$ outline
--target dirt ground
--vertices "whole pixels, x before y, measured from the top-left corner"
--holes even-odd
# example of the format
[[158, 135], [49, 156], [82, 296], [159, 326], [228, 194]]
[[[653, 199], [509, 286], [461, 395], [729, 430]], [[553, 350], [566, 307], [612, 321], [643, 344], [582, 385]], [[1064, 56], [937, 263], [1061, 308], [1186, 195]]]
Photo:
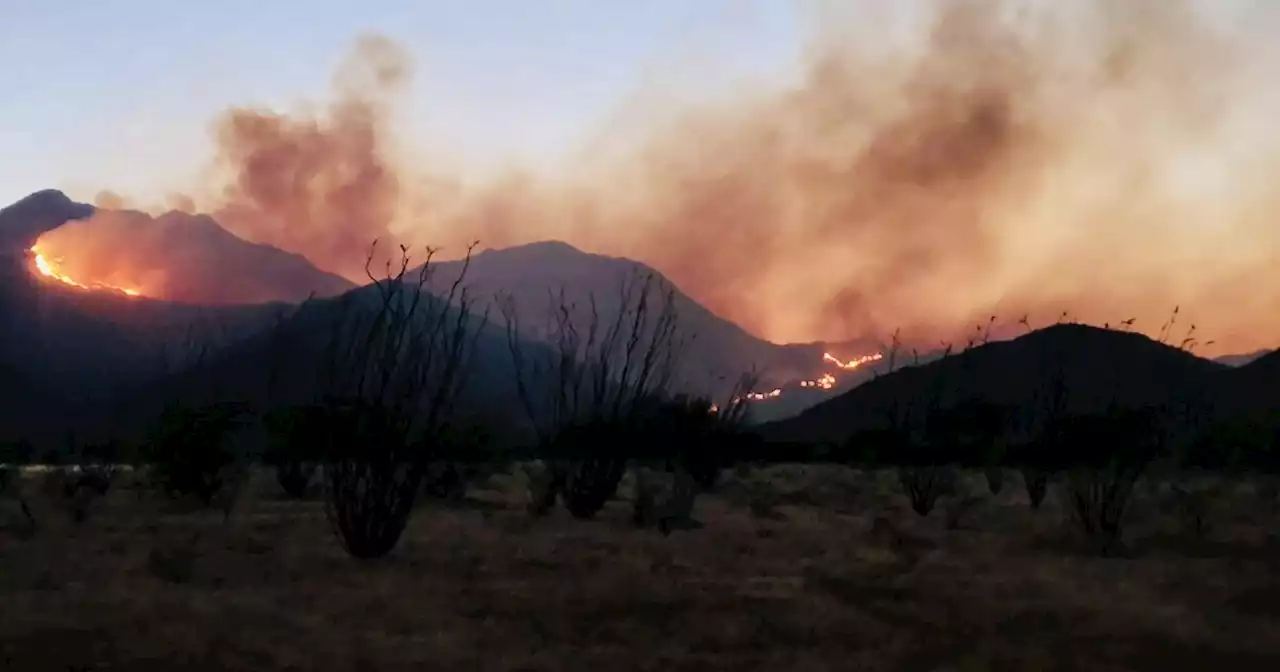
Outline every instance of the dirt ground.
[[[524, 511], [519, 476], [502, 475], [475, 489], [465, 506], [422, 505], [393, 556], [363, 565], [347, 558], [331, 535], [320, 502], [284, 502], [262, 473], [227, 524], [219, 512], [173, 512], [142, 490], [122, 484], [80, 525], [37, 501], [42, 528], [28, 540], [0, 530], [0, 669], [9, 670], [755, 670], [1280, 670], [1280, 551], [1269, 513], [1241, 485], [1222, 498], [1206, 539], [1192, 540], [1161, 495], [1148, 487], [1132, 509], [1128, 554], [1105, 560], [1081, 551], [1054, 496], [1041, 511], [1030, 511], [1016, 477], [950, 529], [946, 507], [919, 519], [898, 495], [891, 474], [867, 474], [832, 468], [789, 466], [732, 473], [716, 494], [699, 501], [698, 516], [705, 528], [664, 535], [632, 529], [626, 501], [613, 502], [594, 522], [575, 522], [563, 513], [532, 521]], [[967, 490], [981, 493], [984, 483], [970, 475]]]

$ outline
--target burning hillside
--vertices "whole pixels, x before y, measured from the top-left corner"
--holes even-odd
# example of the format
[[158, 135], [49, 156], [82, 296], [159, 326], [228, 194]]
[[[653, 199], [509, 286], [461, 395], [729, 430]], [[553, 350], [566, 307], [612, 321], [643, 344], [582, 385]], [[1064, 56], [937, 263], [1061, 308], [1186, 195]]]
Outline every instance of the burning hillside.
[[29, 251], [31, 271], [48, 280], [81, 289], [199, 304], [247, 304], [277, 301], [299, 302], [311, 295], [332, 296], [350, 289], [354, 284], [315, 268], [301, 256], [240, 240], [209, 217], [173, 211], [155, 218], [138, 211], [97, 209], [92, 216], [68, 222], [41, 234]]
[[56, 265], [60, 260], [50, 261], [37, 246], [29, 249], [34, 269], [38, 274], [48, 279], [57, 281], [69, 286], [87, 290], [95, 290], [117, 292], [133, 297], [142, 296], [142, 290], [132, 287], [114, 285], [98, 281], [92, 281], [88, 284], [77, 280], [67, 275], [59, 270], [60, 266]]

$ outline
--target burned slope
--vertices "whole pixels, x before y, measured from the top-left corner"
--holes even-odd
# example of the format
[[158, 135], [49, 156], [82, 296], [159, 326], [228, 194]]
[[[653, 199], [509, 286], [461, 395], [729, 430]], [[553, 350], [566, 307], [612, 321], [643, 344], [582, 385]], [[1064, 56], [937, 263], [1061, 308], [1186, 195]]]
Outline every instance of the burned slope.
[[40, 237], [40, 248], [76, 276], [98, 280], [117, 286], [138, 288], [147, 296], [161, 296], [170, 301], [208, 305], [227, 305], [301, 301], [310, 296], [336, 296], [356, 286], [342, 277], [320, 270], [303, 257], [271, 246], [252, 243], [237, 237], [209, 216], [172, 211], [155, 218], [136, 211], [99, 209], [93, 217], [68, 223]]
[[1137, 334], [1074, 324], [1052, 326], [1009, 341], [991, 343], [920, 366], [910, 366], [881, 377], [786, 420], [763, 426], [761, 431], [769, 440], [809, 442], [842, 442], [855, 432], [883, 425], [891, 414], [909, 408], [919, 409], [912, 416], [919, 421], [924, 408], [934, 401], [943, 409], [964, 400], [979, 399], [1014, 407], [1026, 413], [1034, 413], [1060, 379], [1065, 413], [1098, 412], [1113, 404], [1122, 407], [1159, 406], [1199, 415], [1211, 413], [1215, 401], [1214, 381], [1227, 367]]

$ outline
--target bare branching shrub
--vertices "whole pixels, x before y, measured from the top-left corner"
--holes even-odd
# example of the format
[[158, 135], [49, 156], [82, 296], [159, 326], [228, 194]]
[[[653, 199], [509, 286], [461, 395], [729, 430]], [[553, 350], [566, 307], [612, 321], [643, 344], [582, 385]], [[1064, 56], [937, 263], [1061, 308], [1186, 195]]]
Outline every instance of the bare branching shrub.
[[899, 481], [911, 502], [912, 509], [920, 516], [927, 516], [941, 498], [954, 494], [956, 476], [954, 468], [944, 465], [926, 464], [899, 467]]
[[636, 433], [644, 416], [659, 405], [670, 389], [684, 345], [677, 327], [674, 287], [664, 286], [655, 274], [649, 273], [630, 276], [620, 284], [616, 314], [608, 315], [592, 294], [585, 308], [568, 302], [563, 290], [553, 298], [541, 335], [545, 343], [529, 343], [535, 332], [525, 328], [511, 299], [502, 302], [518, 395], [534, 432], [545, 471], [531, 479], [530, 511], [537, 515], [546, 514], [560, 498], [575, 517], [591, 518], [614, 496], [626, 470], [628, 458], [639, 448]]
[[1057, 447], [1065, 452], [1069, 451], [1074, 465], [1068, 471], [1068, 486], [1074, 518], [1086, 536], [1095, 542], [1104, 555], [1112, 554], [1119, 549], [1125, 512], [1136, 484], [1149, 464], [1161, 454], [1165, 442], [1154, 410], [1113, 410], [1108, 413], [1065, 418], [1059, 436], [1061, 442]]
[[1034, 510], [1038, 510], [1046, 497], [1051, 476], [1051, 472], [1032, 466], [1025, 466], [1020, 469], [1024, 482], [1024, 486], [1029, 499], [1030, 507]]
[[365, 264], [371, 287], [345, 295], [336, 301], [336, 318], [328, 330], [329, 339], [322, 355], [322, 395], [310, 413], [312, 425], [299, 440], [317, 441], [323, 464], [328, 519], [345, 550], [356, 559], [383, 557], [395, 547], [406, 526], [429, 464], [440, 450], [444, 430], [454, 415], [480, 328], [472, 314], [472, 300], [462, 286], [470, 260], [470, 248], [461, 273], [444, 296], [432, 296], [427, 289], [435, 269], [431, 248], [419, 270], [410, 273], [408, 248], [402, 247], [398, 267], [388, 266], [380, 278], [371, 269], [374, 252], [372, 248]]
[[1068, 398], [1068, 390], [1063, 369], [1046, 361], [1043, 366], [1051, 366], [1046, 384], [1036, 391], [1026, 412], [1014, 418], [1013, 433], [1015, 437], [1006, 455], [1005, 462], [1017, 468], [1021, 473], [1032, 510], [1039, 510], [1048, 492], [1048, 487], [1054, 476], [1065, 464], [1061, 438], [1058, 434], [1063, 426], [1062, 419], [1066, 413]]
[[931, 443], [919, 436], [913, 436], [909, 430], [901, 426], [865, 430], [850, 438], [850, 444], [858, 446], [867, 463], [877, 462], [894, 466], [898, 483], [909, 500], [912, 510], [920, 516], [928, 516], [940, 499], [955, 492], [956, 473], [954, 456], [947, 454], [940, 444]]

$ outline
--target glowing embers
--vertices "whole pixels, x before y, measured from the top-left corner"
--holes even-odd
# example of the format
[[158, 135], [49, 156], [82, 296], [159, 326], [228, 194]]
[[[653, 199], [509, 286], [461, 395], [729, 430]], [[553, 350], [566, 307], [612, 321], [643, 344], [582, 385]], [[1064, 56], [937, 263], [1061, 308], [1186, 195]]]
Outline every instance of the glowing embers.
[[32, 255], [35, 269], [40, 275], [67, 285], [91, 291], [105, 291], [118, 293], [133, 297], [143, 296], [142, 292], [136, 288], [115, 286], [110, 284], [97, 282], [81, 282], [71, 277], [59, 269], [57, 265], [57, 260], [52, 260], [39, 250], [38, 246], [34, 246], [29, 250]]

